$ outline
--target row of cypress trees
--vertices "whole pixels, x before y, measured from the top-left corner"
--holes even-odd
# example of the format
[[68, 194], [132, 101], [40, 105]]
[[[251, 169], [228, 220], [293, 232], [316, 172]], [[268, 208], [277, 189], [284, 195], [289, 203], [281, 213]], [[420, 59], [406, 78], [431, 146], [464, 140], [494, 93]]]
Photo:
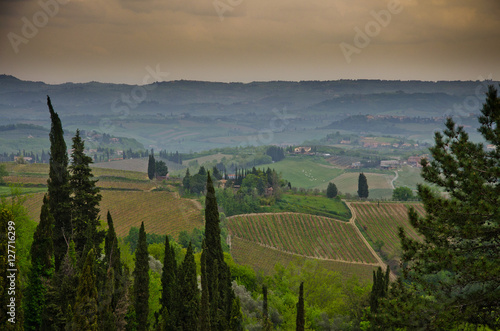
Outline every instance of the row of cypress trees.
[[[99, 204], [101, 197], [90, 169], [92, 159], [84, 154], [84, 145], [78, 130], [73, 140], [73, 149], [69, 163], [62, 124], [48, 97], [47, 101], [52, 121], [50, 135], [51, 147], [48, 192], [44, 197], [39, 223], [35, 232], [31, 249], [31, 267], [24, 305], [25, 310], [24, 329], [29, 330], [147, 330], [149, 311], [149, 260], [144, 223], [141, 224], [133, 274], [134, 284], [130, 286], [129, 270], [121, 261], [120, 252], [111, 214], [107, 214], [108, 232], [99, 231]], [[155, 313], [157, 330], [242, 330], [242, 318], [239, 301], [232, 290], [230, 270], [224, 259], [221, 243], [218, 209], [211, 177], [208, 172], [205, 217], [205, 237], [201, 259], [201, 294], [198, 287], [195, 263], [192, 246], [189, 245], [185, 258], [180, 266], [176, 266], [174, 249], [170, 244], [166, 235], [165, 254], [162, 278], [161, 310]], [[104, 239], [104, 255], [100, 246]]]

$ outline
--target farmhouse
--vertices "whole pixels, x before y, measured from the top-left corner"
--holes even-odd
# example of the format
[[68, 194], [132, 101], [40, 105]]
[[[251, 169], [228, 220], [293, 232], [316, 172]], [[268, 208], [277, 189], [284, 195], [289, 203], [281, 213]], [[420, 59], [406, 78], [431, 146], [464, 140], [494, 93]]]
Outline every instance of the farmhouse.
[[400, 163], [399, 162], [398, 160], [382, 160], [380, 163], [380, 168], [383, 169], [394, 169], [398, 168]]
[[295, 153], [302, 154], [307, 154], [311, 153], [312, 148], [310, 147], [296, 147], [294, 150]]

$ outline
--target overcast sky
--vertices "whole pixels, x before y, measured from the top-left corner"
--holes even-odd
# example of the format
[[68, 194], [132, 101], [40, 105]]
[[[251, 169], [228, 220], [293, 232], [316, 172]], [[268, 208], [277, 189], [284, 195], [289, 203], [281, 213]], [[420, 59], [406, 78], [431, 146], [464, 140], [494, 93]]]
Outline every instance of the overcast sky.
[[0, 0], [0, 73], [9, 74], [25, 80], [36, 80], [52, 83], [94, 81], [139, 84], [150, 81], [149, 71], [162, 71], [159, 80], [183, 79], [217, 81], [322, 80], [355, 79], [475, 80], [482, 77], [500, 80], [500, 0], [494, 0], [188, 0]]

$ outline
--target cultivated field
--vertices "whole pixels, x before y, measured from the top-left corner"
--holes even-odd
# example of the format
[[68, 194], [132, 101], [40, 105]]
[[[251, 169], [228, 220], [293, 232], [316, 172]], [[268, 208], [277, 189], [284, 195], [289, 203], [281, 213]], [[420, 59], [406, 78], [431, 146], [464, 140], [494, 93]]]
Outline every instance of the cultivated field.
[[261, 214], [241, 215], [230, 217], [228, 225], [231, 236], [253, 242], [285, 252], [313, 258], [364, 263], [377, 263], [376, 259], [371, 253], [351, 224], [320, 216], [294, 213], [283, 213], [279, 214]]
[[[342, 193], [349, 193], [357, 196], [359, 173], [357, 172], [348, 172], [342, 174], [334, 179], [332, 181]], [[364, 173], [367, 178], [368, 185], [370, 191], [374, 189], [379, 189], [392, 190], [390, 183], [395, 174], [386, 174], [368, 173]]]
[[[204, 223], [201, 211], [201, 206], [197, 202], [192, 200], [179, 198], [176, 193], [164, 192], [122, 191], [109, 191], [105, 190], [101, 192], [102, 196], [102, 200], [100, 204], [101, 215], [101, 219], [105, 220], [108, 209], [113, 217], [115, 229], [118, 236], [126, 236], [132, 226], [139, 227], [143, 220], [147, 233], [168, 234], [177, 237], [180, 231], [185, 230], [189, 232], [196, 227], [202, 227]], [[26, 200], [25, 205], [31, 218], [38, 222], [43, 195], [43, 193], [38, 193], [31, 196]]]
[[[288, 266], [292, 262], [297, 264], [301, 264], [306, 260], [314, 260], [275, 249], [263, 246], [257, 243], [237, 238], [231, 238], [231, 253], [236, 263], [249, 266], [258, 271], [262, 271], [265, 275], [269, 275], [273, 274], [275, 267], [278, 263], [284, 266]], [[372, 281], [372, 273], [377, 267], [373, 265], [365, 264], [357, 264], [328, 260], [314, 259], [318, 264], [318, 266], [334, 271], [339, 272], [345, 277], [355, 276], [368, 283]]]
[[409, 223], [408, 218], [408, 206], [413, 206], [421, 216], [424, 214], [423, 204], [413, 203], [409, 204], [397, 203], [360, 203], [352, 202], [351, 205], [355, 212], [357, 224], [368, 240], [373, 244], [379, 241], [384, 244], [381, 249], [383, 259], [387, 261], [392, 260], [396, 262], [400, 259], [400, 240], [398, 236], [398, 228], [403, 227], [407, 235], [414, 239], [420, 239], [419, 235]]

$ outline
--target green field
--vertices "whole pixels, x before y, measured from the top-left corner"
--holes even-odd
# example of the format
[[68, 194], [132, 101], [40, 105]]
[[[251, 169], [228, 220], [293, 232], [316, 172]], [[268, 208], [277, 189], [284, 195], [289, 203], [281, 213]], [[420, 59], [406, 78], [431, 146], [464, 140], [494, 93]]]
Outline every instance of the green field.
[[299, 187], [308, 189], [315, 188], [326, 188], [328, 182], [332, 180], [343, 172], [343, 170], [335, 167], [319, 163], [314, 161], [313, 157], [308, 158], [306, 157], [290, 157], [272, 164], [258, 166], [266, 168], [269, 167], [276, 170], [279, 173], [281, 173], [283, 178], [291, 182], [292, 187]]
[[266, 212], [281, 212], [285, 211], [310, 214], [324, 216], [338, 219], [344, 221], [348, 221], [352, 216], [350, 211], [343, 201], [336, 199], [331, 199], [324, 196], [293, 194], [284, 194], [278, 202], [274, 205], [266, 208]]
[[398, 173], [398, 178], [394, 182], [394, 187], [401, 187], [406, 186], [412, 189], [412, 190], [416, 190], [417, 184], [425, 182], [421, 175], [421, 168], [414, 167], [408, 166], [404, 166]]
[[[390, 183], [394, 175], [373, 173], [364, 173], [367, 178], [369, 189], [369, 198], [376, 198], [373, 194], [375, 190], [382, 189], [384, 195], [389, 195], [389, 198], [392, 194], [392, 188]], [[345, 194], [346, 193], [357, 196], [359, 172], [346, 172], [331, 181], [337, 186], [339, 191]]]

